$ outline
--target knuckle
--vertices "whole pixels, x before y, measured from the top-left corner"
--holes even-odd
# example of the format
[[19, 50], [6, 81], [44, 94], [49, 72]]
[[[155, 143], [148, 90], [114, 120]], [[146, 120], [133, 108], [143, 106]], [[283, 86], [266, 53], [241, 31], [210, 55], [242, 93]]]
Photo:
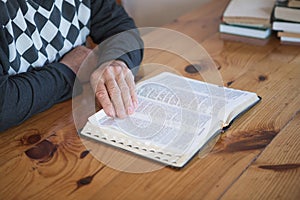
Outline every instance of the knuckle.
[[96, 92], [96, 95], [98, 99], [105, 99], [106, 97], [106, 92], [104, 90], [100, 90]]
[[101, 78], [101, 77], [98, 70], [96, 70], [91, 74], [90, 79], [91, 81], [96, 83], [99, 82], [100, 82]]
[[122, 71], [122, 69], [120, 65], [115, 65], [114, 67], [114, 71], [118, 74], [120, 74]]
[[122, 93], [127, 94], [129, 94], [130, 91], [128, 87], [125, 85], [126, 86], [121, 86], [120, 89], [122, 92]]
[[103, 76], [107, 78], [105, 79], [110, 79], [108, 78], [112, 77], [112, 75], [110, 67], [105, 67], [103, 70]]
[[123, 78], [122, 74], [117, 74], [116, 76], [116, 80], [118, 83], [122, 82], [124, 78]]
[[114, 86], [109, 86], [111, 87], [108, 87], [109, 94], [112, 96], [119, 96], [121, 93], [120, 89], [118, 87]]

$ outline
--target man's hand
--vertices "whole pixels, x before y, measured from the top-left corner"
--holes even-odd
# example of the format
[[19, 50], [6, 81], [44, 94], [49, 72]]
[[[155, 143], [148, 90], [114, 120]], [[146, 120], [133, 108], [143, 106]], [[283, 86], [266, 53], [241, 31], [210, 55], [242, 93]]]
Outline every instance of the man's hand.
[[123, 61], [112, 61], [103, 64], [91, 74], [90, 82], [95, 93], [97, 99], [108, 116], [113, 117], [123, 118], [127, 116], [132, 114], [137, 106], [138, 102], [137, 97], [135, 90], [134, 76]]
[[60, 61], [60, 63], [62, 63], [69, 67], [76, 75], [81, 65], [85, 60], [89, 54], [92, 50], [84, 46], [77, 46], [72, 50], [63, 56], [63, 57]]

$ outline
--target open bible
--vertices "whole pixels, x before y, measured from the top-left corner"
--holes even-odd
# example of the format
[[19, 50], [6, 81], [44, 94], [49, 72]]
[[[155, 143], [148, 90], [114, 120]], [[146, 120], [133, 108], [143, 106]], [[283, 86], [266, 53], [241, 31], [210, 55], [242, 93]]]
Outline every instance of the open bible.
[[257, 103], [260, 99], [255, 93], [228, 88], [207, 83], [183, 77], [171, 73], [165, 72], [138, 83], [136, 89], [139, 101], [139, 105], [134, 114], [124, 119], [114, 119], [109, 117], [101, 110], [90, 117], [81, 132], [81, 135], [131, 152], [160, 162], [173, 167], [182, 167], [212, 138], [218, 134], [234, 120], [238, 115], [247, 110]]

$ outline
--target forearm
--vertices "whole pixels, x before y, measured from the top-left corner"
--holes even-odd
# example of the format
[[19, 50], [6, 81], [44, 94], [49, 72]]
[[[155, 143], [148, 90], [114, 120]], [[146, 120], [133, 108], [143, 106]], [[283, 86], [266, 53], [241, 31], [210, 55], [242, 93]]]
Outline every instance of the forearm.
[[0, 88], [1, 92], [0, 103], [0, 132], [10, 127], [21, 123], [33, 115], [49, 108], [53, 105], [57, 103], [71, 98], [74, 81], [76, 76], [69, 68], [62, 64], [58, 63], [56, 63], [40, 68], [35, 68], [25, 73], [18, 74], [13, 76], [3, 75], [0, 76]]
[[124, 61], [127, 65], [133, 72], [135, 74], [143, 56], [143, 42], [135, 25], [132, 19], [130, 18], [122, 7], [117, 5], [114, 0], [107, 0], [100, 4], [96, 1], [92, 2], [93, 11], [92, 9], [91, 32], [91, 36], [94, 42], [100, 43], [99, 50], [99, 60], [100, 58], [99, 64], [105, 63], [105, 62], [113, 60], [120, 60]]

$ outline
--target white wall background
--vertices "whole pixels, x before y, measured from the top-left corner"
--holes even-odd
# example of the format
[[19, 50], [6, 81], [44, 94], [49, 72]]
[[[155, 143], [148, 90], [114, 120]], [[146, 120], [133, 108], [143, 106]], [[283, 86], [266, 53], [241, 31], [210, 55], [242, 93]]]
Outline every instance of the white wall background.
[[151, 26], [160, 26], [169, 23], [181, 15], [193, 9], [210, 0], [122, 0], [122, 4], [130, 16], [133, 17], [138, 27]]

